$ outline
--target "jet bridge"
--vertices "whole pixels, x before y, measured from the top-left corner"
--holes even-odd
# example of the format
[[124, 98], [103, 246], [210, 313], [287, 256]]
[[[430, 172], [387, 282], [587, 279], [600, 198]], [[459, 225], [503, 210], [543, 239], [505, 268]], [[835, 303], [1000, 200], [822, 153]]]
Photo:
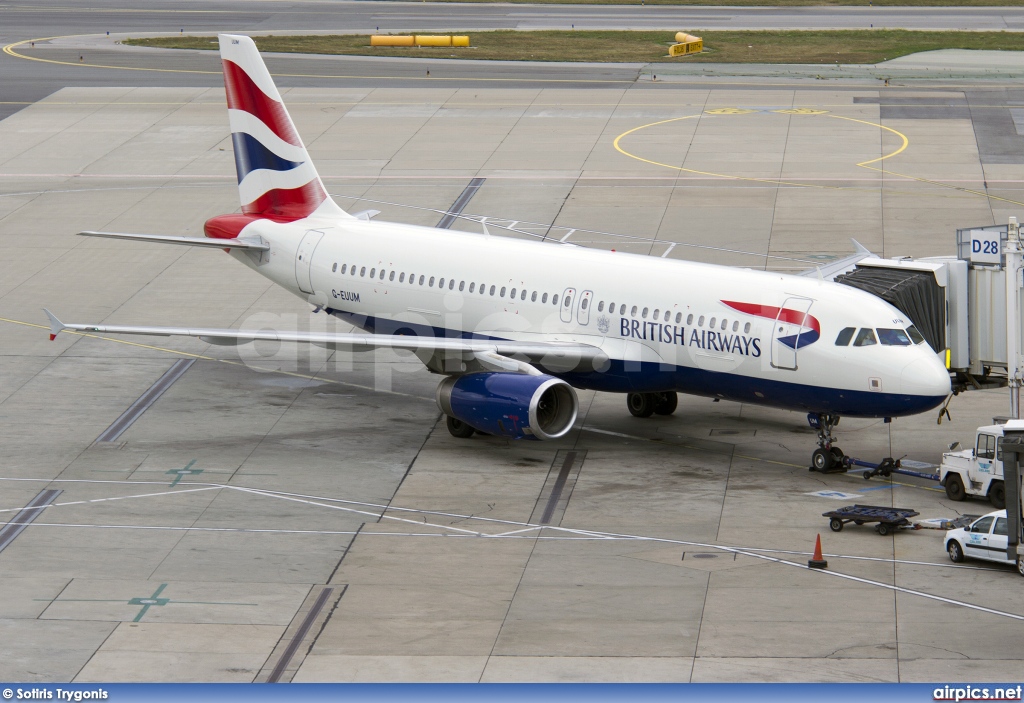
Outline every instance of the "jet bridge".
[[[885, 300], [908, 316], [937, 353], [942, 353], [953, 377], [953, 386], [956, 391], [1019, 385], [1019, 351], [1024, 345], [1024, 301], [1018, 228], [1014, 217], [1009, 224], [958, 229], [956, 233], [957, 255], [916, 259], [908, 257], [878, 258], [861, 249], [861, 253], [830, 268], [828, 272], [835, 281], [867, 291]], [[1008, 286], [1006, 272], [1008, 254], [1015, 273]], [[1018, 416], [1015, 392], [1010, 414]], [[1014, 244], [1010, 247], [1011, 231]]]

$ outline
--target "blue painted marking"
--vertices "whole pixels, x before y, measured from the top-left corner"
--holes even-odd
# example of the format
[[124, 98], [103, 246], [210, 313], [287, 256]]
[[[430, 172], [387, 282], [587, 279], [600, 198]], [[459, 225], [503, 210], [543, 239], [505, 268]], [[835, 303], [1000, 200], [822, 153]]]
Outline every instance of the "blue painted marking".
[[276, 155], [260, 142], [247, 133], [239, 132], [233, 132], [232, 138], [238, 183], [242, 181], [247, 174], [254, 170], [263, 169], [278, 171], [287, 171], [298, 167], [303, 162], [293, 162]]
[[893, 485], [880, 485], [864, 488], [859, 488], [857, 492], [863, 492], [883, 490], [886, 490], [897, 487], [894, 483]]

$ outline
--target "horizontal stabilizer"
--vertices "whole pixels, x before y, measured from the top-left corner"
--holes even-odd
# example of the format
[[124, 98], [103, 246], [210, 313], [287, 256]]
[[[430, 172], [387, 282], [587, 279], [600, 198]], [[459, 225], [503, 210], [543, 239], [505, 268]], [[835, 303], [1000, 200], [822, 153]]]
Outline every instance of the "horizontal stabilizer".
[[253, 251], [269, 251], [269, 245], [262, 241], [244, 238], [230, 239], [143, 234], [90, 231], [83, 231], [78, 233], [81, 236], [152, 242], [220, 249], [241, 249]]

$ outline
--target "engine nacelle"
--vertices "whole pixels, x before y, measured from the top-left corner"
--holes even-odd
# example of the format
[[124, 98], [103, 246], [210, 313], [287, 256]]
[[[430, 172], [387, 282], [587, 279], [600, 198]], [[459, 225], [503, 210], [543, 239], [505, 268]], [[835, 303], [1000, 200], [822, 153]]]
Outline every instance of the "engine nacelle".
[[571, 430], [578, 413], [578, 400], [574, 389], [564, 381], [548, 375], [535, 375], [495, 372], [485, 372], [449, 377], [442, 381], [436, 392], [437, 403], [441, 411], [481, 432], [499, 436], [544, 440], [561, 438]]

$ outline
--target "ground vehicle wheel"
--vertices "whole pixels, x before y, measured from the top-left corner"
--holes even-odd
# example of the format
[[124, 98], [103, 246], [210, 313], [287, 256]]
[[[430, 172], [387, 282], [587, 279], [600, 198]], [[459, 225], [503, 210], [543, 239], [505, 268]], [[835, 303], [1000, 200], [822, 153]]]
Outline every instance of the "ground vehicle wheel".
[[644, 393], [629, 393], [627, 396], [627, 405], [630, 412], [634, 417], [646, 418], [651, 416], [655, 410], [655, 401], [654, 394]]
[[1005, 486], [1002, 481], [993, 481], [990, 487], [989, 494], [989, 500], [996, 509], [1002, 509], [1006, 507]]
[[865, 523], [861, 520], [854, 520], [855, 524], [859, 526], [859, 525], [863, 525]]
[[885, 536], [889, 534], [891, 530], [891, 528], [888, 524], [884, 523], [879, 523], [876, 529], [879, 535]]
[[840, 532], [843, 528], [843, 522], [838, 518], [831, 518], [829, 525], [831, 530], [835, 532]]
[[454, 437], [465, 439], [466, 438], [472, 437], [475, 431], [471, 426], [451, 416], [446, 416], [446, 425], [450, 434]]
[[1024, 557], [1017, 557], [1016, 563], [1018, 572], [1021, 576], [1024, 576]]
[[947, 478], [945, 486], [947, 497], [952, 500], [959, 502], [966, 500], [966, 494], [963, 482], [960, 476], [955, 474], [950, 474]]
[[833, 446], [830, 450], [832, 457], [834, 466], [842, 466], [842, 462], [845, 457], [844, 453], [840, 448]]
[[832, 467], [833, 459], [831, 451], [823, 448], [817, 448], [812, 454], [812, 466], [814, 470], [821, 471], [826, 471]]
[[950, 540], [947, 545], [947, 552], [951, 560], [956, 563], [960, 563], [964, 561], [964, 555], [963, 550], [959, 543], [954, 540]]
[[653, 394], [655, 398], [654, 407], [654, 413], [660, 415], [670, 415], [674, 413], [678, 405], [678, 394], [675, 392], [666, 392]]

